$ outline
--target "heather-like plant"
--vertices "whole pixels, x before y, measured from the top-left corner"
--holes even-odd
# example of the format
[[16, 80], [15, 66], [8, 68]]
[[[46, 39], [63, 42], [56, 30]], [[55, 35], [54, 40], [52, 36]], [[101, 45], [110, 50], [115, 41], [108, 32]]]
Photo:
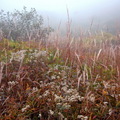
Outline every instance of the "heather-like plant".
[[0, 41], [0, 90], [0, 118], [3, 120], [7, 119], [12, 120], [28, 120], [26, 119], [34, 120], [45, 119], [58, 120], [95, 120], [111, 119], [115, 120], [119, 119], [120, 115], [120, 97], [119, 74], [120, 68], [119, 59], [120, 59], [119, 55], [120, 51], [119, 44], [114, 45], [110, 42], [104, 41], [100, 42], [94, 41], [88, 41], [88, 43], [82, 40], [78, 41], [75, 39], [68, 41], [62, 38], [56, 42], [59, 44], [55, 44], [55, 40], [48, 42], [47, 46], [40, 46], [35, 42], [28, 42], [29, 44], [28, 46], [27, 42], [18, 42], [10, 41], [6, 40]]

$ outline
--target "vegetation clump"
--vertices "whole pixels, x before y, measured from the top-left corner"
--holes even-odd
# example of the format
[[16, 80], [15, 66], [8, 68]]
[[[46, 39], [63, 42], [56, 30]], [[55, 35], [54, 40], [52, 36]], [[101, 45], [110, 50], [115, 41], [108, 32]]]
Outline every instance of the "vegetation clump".
[[51, 31], [53, 31], [54, 30], [50, 27], [45, 27], [43, 24], [43, 17], [37, 13], [36, 9], [32, 8], [31, 9], [30, 11], [27, 11], [27, 9], [25, 6], [22, 11], [16, 10], [13, 12], [6, 12], [2, 10], [0, 12], [0, 37], [1, 37], [0, 39], [5, 38], [13, 40], [17, 41], [15, 40], [29, 41], [27, 40], [32, 41], [30, 40], [35, 41], [37, 41], [42, 39], [44, 42], [45, 40], [48, 36]]
[[87, 37], [73, 38], [69, 32], [65, 38], [58, 35], [60, 34], [51, 35], [49, 29], [43, 28], [42, 25], [43, 20], [41, 16], [38, 16], [35, 9], [31, 9], [28, 13], [25, 7], [22, 12], [16, 11], [13, 15], [13, 13], [2, 14], [5, 12], [1, 11], [0, 15], [0, 27], [2, 31], [0, 34], [1, 41], [0, 39], [0, 119], [3, 120], [119, 120], [120, 116], [120, 49], [120, 40], [119, 38], [108, 33], [103, 33], [96, 35], [91, 35]]
[[[92, 41], [88, 44], [82, 42], [82, 46], [81, 54], [76, 51], [79, 51], [70, 47], [66, 51], [64, 48], [65, 44], [61, 50], [61, 46], [53, 46], [47, 48], [43, 47], [37, 47], [36, 43], [30, 47], [25, 43], [20, 42], [16, 42], [4, 39], [3, 41], [0, 41], [1, 46], [0, 59], [1, 60], [0, 65], [0, 116], [1, 120], [7, 119], [10, 120], [24, 120], [28, 119], [32, 120], [47, 119], [55, 120], [53, 119], [61, 120], [65, 119], [72, 120], [87, 120], [94, 119], [98, 120], [107, 119], [119, 119], [120, 113], [120, 96], [119, 89], [120, 91], [119, 82], [119, 74], [118, 51], [119, 47], [103, 47], [107, 45], [103, 42], [102, 48], [98, 51], [89, 52], [91, 44], [93, 44], [93, 50], [100, 46], [96, 46]], [[82, 53], [87, 46], [88, 50], [83, 55]], [[72, 47], [75, 47], [76, 43], [72, 43]]]

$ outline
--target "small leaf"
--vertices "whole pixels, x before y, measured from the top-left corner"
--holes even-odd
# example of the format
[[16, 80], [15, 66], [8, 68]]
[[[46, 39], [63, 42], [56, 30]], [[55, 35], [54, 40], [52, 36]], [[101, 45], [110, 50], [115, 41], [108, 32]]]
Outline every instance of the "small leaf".
[[103, 95], [107, 95], [109, 93], [107, 91], [103, 90], [102, 93]]
[[116, 107], [120, 107], [120, 102], [119, 100], [116, 104]]

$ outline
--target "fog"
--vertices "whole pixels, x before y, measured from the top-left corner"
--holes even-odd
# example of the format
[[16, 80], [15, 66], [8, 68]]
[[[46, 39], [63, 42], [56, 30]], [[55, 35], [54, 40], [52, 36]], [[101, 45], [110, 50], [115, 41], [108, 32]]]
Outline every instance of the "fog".
[[120, 14], [119, 16], [120, 8], [120, 0], [1, 0], [0, 3], [0, 9], [2, 9], [6, 11], [14, 11], [15, 9], [20, 10], [22, 10], [24, 5], [25, 6], [26, 6], [28, 10], [31, 8], [35, 8], [43, 17], [44, 18], [44, 22], [46, 25], [48, 24], [56, 30], [61, 23], [61, 28], [64, 32], [65, 29], [64, 28], [67, 24], [68, 15], [67, 14], [67, 8], [69, 12], [69, 18], [71, 25], [72, 28], [74, 28], [73, 31], [83, 28], [83, 29], [87, 29], [90, 28], [91, 22], [93, 26], [93, 29], [97, 30], [104, 29], [111, 29], [108, 31], [114, 31], [114, 30], [118, 23], [117, 23], [120, 19]]

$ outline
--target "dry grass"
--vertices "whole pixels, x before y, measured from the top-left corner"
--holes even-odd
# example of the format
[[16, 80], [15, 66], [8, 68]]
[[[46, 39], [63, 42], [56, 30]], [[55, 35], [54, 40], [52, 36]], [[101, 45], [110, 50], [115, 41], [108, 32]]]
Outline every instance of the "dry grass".
[[29, 47], [26, 43], [19, 42], [15, 42], [4, 40], [0, 42], [0, 62], [1, 60], [0, 69], [0, 119], [3, 120], [119, 120], [120, 116], [120, 55], [120, 40], [115, 36], [103, 33], [95, 36], [74, 38], [70, 34], [66, 37], [62, 37], [57, 34], [50, 36], [45, 46], [41, 43], [37, 44], [33, 42], [34, 43], [29, 43]]

